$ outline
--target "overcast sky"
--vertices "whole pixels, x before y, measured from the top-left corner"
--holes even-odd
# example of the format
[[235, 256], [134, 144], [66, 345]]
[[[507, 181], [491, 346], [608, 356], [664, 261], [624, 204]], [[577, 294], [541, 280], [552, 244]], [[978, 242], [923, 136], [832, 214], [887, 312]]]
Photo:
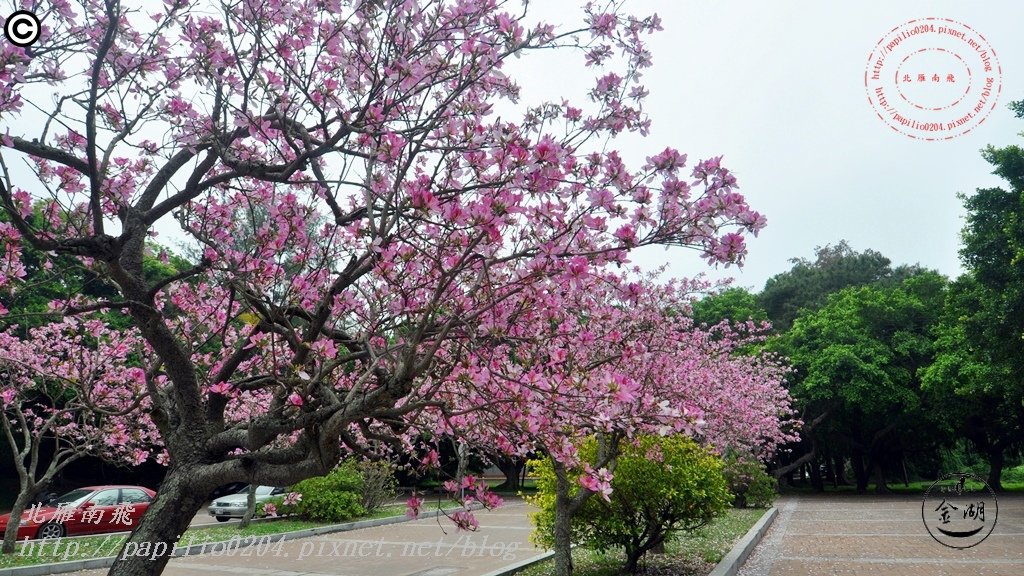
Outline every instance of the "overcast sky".
[[[712, 272], [712, 277], [737, 276], [737, 285], [761, 289], [767, 278], [789, 268], [791, 257], [812, 257], [814, 247], [847, 239], [856, 250], [876, 249], [896, 263], [918, 263], [952, 277], [961, 273], [957, 253], [963, 210], [955, 194], [1002, 184], [978, 153], [986, 145], [1023, 144], [1024, 120], [1015, 119], [1005, 104], [1024, 98], [1024, 1], [999, 0], [982, 3], [921, 1], [839, 3], [814, 1], [759, 2], [731, 0], [631, 1], [637, 13], [658, 12], [665, 29], [650, 41], [655, 63], [644, 81], [651, 92], [647, 108], [654, 122], [650, 138], [623, 143], [639, 159], [670, 145], [690, 154], [691, 160], [721, 154], [753, 207], [767, 216], [768, 227], [750, 242], [746, 267]], [[997, 107], [973, 131], [947, 141], [927, 142], [896, 133], [877, 116], [867, 99], [864, 74], [869, 55], [884, 34], [906, 22], [927, 17], [947, 18], [963, 23], [987, 38], [1001, 65], [1002, 90]], [[586, 75], [575, 77], [565, 63], [532, 58], [520, 77], [527, 87], [535, 81], [564, 91], [570, 77], [583, 84]], [[672, 275], [689, 276], [708, 269], [694, 253], [654, 251], [634, 259], [645, 264], [672, 258]], [[557, 10], [568, 16], [568, 2], [559, 2]]]

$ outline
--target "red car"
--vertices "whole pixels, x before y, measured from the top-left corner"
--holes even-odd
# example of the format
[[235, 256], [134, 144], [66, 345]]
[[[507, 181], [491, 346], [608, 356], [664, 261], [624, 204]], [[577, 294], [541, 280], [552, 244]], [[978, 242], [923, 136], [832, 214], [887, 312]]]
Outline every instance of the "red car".
[[[54, 538], [76, 535], [128, 531], [133, 530], [155, 496], [155, 492], [145, 487], [135, 486], [105, 485], [79, 488], [57, 497], [42, 505], [36, 505], [23, 512], [17, 535], [18, 540], [38, 538]], [[5, 530], [10, 519], [10, 514], [2, 514], [0, 518], [0, 534]]]

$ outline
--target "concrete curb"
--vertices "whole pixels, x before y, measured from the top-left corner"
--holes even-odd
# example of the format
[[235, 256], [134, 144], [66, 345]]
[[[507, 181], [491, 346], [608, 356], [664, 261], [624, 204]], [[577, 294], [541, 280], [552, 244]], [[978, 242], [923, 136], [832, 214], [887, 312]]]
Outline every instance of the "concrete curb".
[[509, 566], [485, 574], [482, 576], [508, 576], [516, 573], [530, 566], [544, 561], [553, 557], [555, 552], [549, 551], [527, 559], [515, 563]]
[[[715, 567], [709, 576], [734, 576], [763, 536], [778, 514], [778, 509], [772, 506], [756, 523], [734, 546], [730, 551]], [[527, 559], [498, 570], [486, 573], [482, 576], [510, 576], [530, 566], [554, 557], [554, 552], [550, 551]]]
[[775, 507], [771, 507], [760, 519], [733, 547], [730, 551], [713, 569], [709, 576], [735, 576], [755, 547], [760, 541], [777, 516], [779, 510]]
[[[253, 546], [261, 546], [276, 545], [285, 541], [321, 535], [412, 521], [413, 519], [403, 515], [351, 522], [276, 534], [258, 536], [236, 537], [226, 541], [210, 542], [182, 547], [174, 547], [171, 557], [179, 557], [197, 555], [208, 552], [218, 552], [223, 553]], [[118, 556], [106, 556], [104, 557], [10, 568], [0, 570], [4, 576], [38, 576], [92, 569], [109, 568]], [[421, 513], [417, 519], [441, 517], [443, 513], [462, 509], [460, 506], [437, 511], [433, 515]], [[479, 510], [483, 506], [477, 502], [467, 506], [471, 510]], [[139, 552], [138, 556], [150, 556]]]

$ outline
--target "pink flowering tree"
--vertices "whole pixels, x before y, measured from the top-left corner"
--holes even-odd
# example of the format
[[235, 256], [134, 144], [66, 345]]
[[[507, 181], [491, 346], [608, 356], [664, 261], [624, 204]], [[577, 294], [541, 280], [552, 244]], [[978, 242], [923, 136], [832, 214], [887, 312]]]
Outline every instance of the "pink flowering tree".
[[[418, 427], [451, 399], [440, 391], [471, 387], [452, 368], [468, 355], [485, 354], [491, 338], [480, 326], [491, 317], [517, 322], [510, 304], [580, 270], [621, 264], [634, 247], [657, 245], [695, 248], [711, 262], [739, 263], [745, 254], [744, 235], [761, 229], [765, 219], [749, 208], [718, 157], [687, 166], [687, 156], [668, 148], [630, 166], [610, 141], [621, 132], [648, 132], [641, 73], [652, 62], [644, 38], [660, 27], [658, 18], [627, 15], [618, 3], [585, 5], [574, 25], [534, 24], [525, 4], [492, 0], [279, 0], [127, 2], [53, 0], [42, 7], [43, 37], [30, 49], [0, 43], [0, 204], [8, 219], [0, 227], [0, 289], [15, 289], [23, 276], [22, 247], [71, 256], [117, 287], [115, 298], [55, 302], [55, 310], [70, 316], [94, 309], [129, 316], [155, 360], [144, 378], [152, 417], [166, 450], [167, 473], [158, 497], [127, 542], [173, 543], [215, 485], [242, 479], [284, 485], [331, 470], [344, 451], [377, 455], [383, 445], [402, 450]], [[519, 85], [504, 69], [508, 59], [548, 53], [550, 49], [576, 50], [595, 78], [586, 101], [519, 103]], [[142, 271], [146, 238], [167, 230], [187, 238], [197, 252], [191, 268], [162, 281], [147, 280]], [[119, 558], [111, 574], [157, 574], [166, 560]], [[53, 218], [47, 227], [36, 226], [25, 214], [38, 201]], [[258, 408], [247, 418], [230, 417], [236, 401]], [[493, 385], [482, 390], [499, 402], [507, 392]], [[512, 112], [494, 113], [497, 102]]]
[[26, 339], [17, 337], [13, 328], [0, 333], [0, 369], [4, 373], [0, 387], [0, 428], [12, 454], [19, 482], [19, 490], [12, 507], [11, 518], [3, 537], [3, 553], [14, 553], [20, 516], [36, 495], [47, 489], [57, 474], [70, 464], [86, 456], [93, 456], [128, 465], [139, 465], [148, 458], [159, 437], [143, 413], [147, 406], [143, 368], [130, 366], [130, 356], [142, 353], [142, 343], [137, 331], [115, 332], [98, 320], [82, 321], [72, 318], [31, 329]]
[[[686, 434], [720, 450], [744, 450], [770, 457], [777, 446], [792, 439], [790, 399], [783, 382], [788, 369], [770, 356], [736, 353], [762, 338], [763, 326], [722, 324], [706, 330], [695, 327], [688, 312], [690, 294], [707, 286], [696, 282], [677, 282], [661, 286], [603, 272], [576, 258], [561, 275], [496, 308], [480, 323], [481, 337], [475, 341], [487, 350], [466, 351], [452, 364], [452, 377], [439, 392], [449, 400], [438, 423], [440, 433], [462, 434], [512, 455], [540, 449], [550, 457], [556, 480], [553, 533], [557, 574], [571, 574], [571, 518], [593, 494], [609, 498], [616, 460], [625, 442], [633, 442], [642, 434]], [[581, 438], [596, 437], [596, 458], [586, 462], [578, 456]]]

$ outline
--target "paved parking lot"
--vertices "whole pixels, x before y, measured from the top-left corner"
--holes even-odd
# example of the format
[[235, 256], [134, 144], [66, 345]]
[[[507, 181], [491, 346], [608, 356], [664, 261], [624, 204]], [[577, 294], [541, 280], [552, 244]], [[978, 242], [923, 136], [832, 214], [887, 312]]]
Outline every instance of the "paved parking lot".
[[[944, 576], [983, 574], [990, 576], [1019, 576], [1024, 574], [1024, 495], [1000, 495], [997, 523], [987, 539], [972, 548], [957, 550], [940, 545], [929, 535], [922, 521], [921, 496], [880, 497], [830, 494], [826, 496], [786, 496], [778, 499], [779, 516], [742, 569], [739, 576], [873, 575]], [[544, 553], [529, 543], [529, 509], [522, 501], [510, 500], [498, 510], [477, 512], [481, 529], [471, 533], [456, 531], [450, 522], [431, 517], [409, 522], [289, 541], [235, 551], [212, 550], [208, 554], [172, 560], [164, 573], [173, 576], [199, 575], [294, 576], [479, 576]], [[107, 570], [95, 570], [76, 573], [85, 576], [103, 576]]]
[[[190, 523], [191, 526], [215, 524], [228, 524], [219, 522], [212, 516], [208, 513], [207, 509], [211, 502], [207, 502], [197, 513], [196, 515]], [[238, 522], [240, 519], [233, 519], [228, 522]]]
[[781, 513], [740, 572], [740, 576], [868, 575], [955, 576], [982, 574], [989, 576], [1024, 576], [1024, 494], [999, 495], [998, 519], [989, 537], [974, 547], [958, 550], [941, 545], [930, 536], [922, 521], [922, 496], [867, 496], [830, 494], [818, 496], [785, 496], [776, 503]]
[[[268, 538], [267, 544], [234, 551], [216, 551], [203, 555], [172, 559], [163, 573], [170, 576], [215, 575], [278, 576], [450, 576], [479, 576], [543, 553], [527, 541], [532, 528], [527, 515], [528, 507], [521, 501], [509, 499], [504, 506], [492, 511], [479, 511], [475, 513], [480, 525], [477, 532], [457, 531], [448, 519], [430, 517], [408, 522], [277, 543]], [[103, 576], [107, 570], [88, 570], [74, 573], [80, 576]]]

